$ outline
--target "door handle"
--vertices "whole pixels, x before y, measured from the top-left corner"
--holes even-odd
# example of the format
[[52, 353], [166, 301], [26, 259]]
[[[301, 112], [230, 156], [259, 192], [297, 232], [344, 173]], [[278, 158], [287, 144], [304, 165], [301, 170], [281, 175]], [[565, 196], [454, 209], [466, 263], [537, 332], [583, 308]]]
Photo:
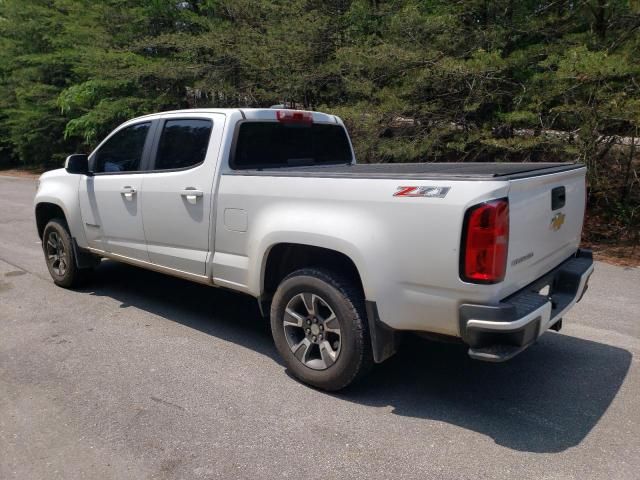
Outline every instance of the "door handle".
[[186, 197], [187, 201], [191, 203], [196, 203], [197, 199], [198, 198], [203, 196], [203, 192], [192, 187], [187, 187], [189, 188], [186, 188], [180, 192], [181, 196]]
[[132, 199], [133, 195], [137, 193], [136, 189], [131, 187], [132, 186], [126, 186], [121, 189], [120, 193], [124, 195], [126, 199]]

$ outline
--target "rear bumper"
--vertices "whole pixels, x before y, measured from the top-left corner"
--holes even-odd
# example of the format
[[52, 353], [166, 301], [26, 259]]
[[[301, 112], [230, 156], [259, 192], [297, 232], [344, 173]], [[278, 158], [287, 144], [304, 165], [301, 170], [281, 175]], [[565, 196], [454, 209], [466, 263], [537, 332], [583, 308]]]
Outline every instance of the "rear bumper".
[[[460, 305], [460, 330], [462, 339], [470, 348], [468, 354], [475, 359], [494, 362], [500, 362], [508, 360], [522, 351], [530, 345], [549, 328], [559, 329], [562, 315], [581, 299], [588, 286], [588, 281], [594, 269], [591, 250], [578, 250], [576, 254], [531, 284], [493, 306], [466, 304]], [[540, 293], [547, 285], [548, 291]]]

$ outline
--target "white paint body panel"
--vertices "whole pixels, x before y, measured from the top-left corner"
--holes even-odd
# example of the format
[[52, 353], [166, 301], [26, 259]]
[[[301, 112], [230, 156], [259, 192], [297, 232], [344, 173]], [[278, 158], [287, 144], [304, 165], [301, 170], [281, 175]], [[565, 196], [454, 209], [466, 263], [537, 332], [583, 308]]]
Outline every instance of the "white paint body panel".
[[34, 202], [34, 206], [40, 203], [48, 203], [56, 205], [62, 209], [70, 229], [74, 234], [77, 244], [82, 247], [88, 247], [84, 226], [82, 219], [79, 197], [79, 182], [86, 177], [79, 175], [70, 175], [62, 168], [46, 172], [39, 177], [38, 184], [38, 188]]
[[[153, 263], [197, 275], [205, 275], [207, 257], [210, 250], [210, 231], [212, 206], [215, 201], [213, 188], [225, 119], [225, 115], [215, 115], [191, 114], [188, 118], [207, 118], [213, 121], [208, 150], [203, 163], [193, 168], [179, 171], [155, 172], [145, 173], [142, 209], [149, 259]], [[200, 196], [189, 197], [183, 193], [187, 189], [198, 191]]]
[[[270, 249], [279, 243], [295, 243], [318, 246], [340, 252], [352, 259], [360, 274], [367, 299], [377, 302], [379, 313], [384, 322], [395, 328], [423, 330], [457, 335], [457, 309], [461, 299], [479, 301], [494, 297], [500, 286], [470, 286], [459, 279], [458, 264], [463, 213], [469, 206], [490, 198], [498, 198], [508, 195], [508, 182], [457, 181], [445, 199], [392, 197], [398, 186], [398, 180], [348, 179], [222, 175], [218, 197], [218, 219], [213, 270], [215, 281], [229, 280], [246, 292], [256, 296], [261, 293], [264, 261]], [[248, 232], [234, 232], [224, 228], [222, 211], [229, 208], [240, 208], [248, 212]], [[427, 184], [435, 186], [452, 186], [452, 181], [431, 181]]]
[[[144, 174], [122, 174], [120, 175], [98, 175], [90, 177], [82, 176], [79, 182], [79, 202], [88, 246], [96, 249], [145, 261], [149, 260], [144, 232], [141, 207]], [[122, 191], [126, 187], [134, 189], [135, 193], [125, 195]]]
[[[510, 181], [509, 201], [510, 219], [510, 237], [506, 278], [503, 290], [505, 296], [518, 290], [544, 274], [575, 252], [580, 243], [585, 205], [585, 169], [578, 169], [555, 174]], [[566, 206], [554, 211], [551, 210], [551, 189], [564, 185], [566, 193]], [[551, 228], [551, 220], [556, 213], [564, 215], [564, 224], [556, 231]], [[529, 260], [512, 265], [513, 261], [533, 253]]]
[[[544, 274], [570, 256], [578, 246], [584, 210], [584, 169], [517, 180], [414, 180], [289, 176], [235, 175], [228, 165], [236, 123], [244, 119], [275, 119], [274, 110], [233, 110], [170, 112], [144, 117], [153, 120], [177, 114], [191, 118], [197, 115], [214, 119], [214, 128], [206, 161], [194, 169], [176, 172], [138, 174], [141, 183], [138, 201], [142, 203], [144, 241], [149, 253], [134, 264], [237, 290], [257, 297], [262, 294], [266, 258], [273, 247], [282, 242], [322, 247], [343, 253], [353, 261], [359, 272], [367, 299], [376, 302], [381, 320], [393, 328], [459, 335], [459, 307], [462, 303], [494, 304]], [[90, 178], [58, 171], [43, 175], [36, 200], [61, 204], [78, 245], [101, 250], [127, 248], [130, 255], [141, 251], [139, 227], [122, 199], [107, 194], [113, 186], [101, 186], [93, 206], [84, 197]], [[464, 213], [469, 207], [485, 201], [505, 197], [510, 199], [510, 239], [506, 280], [496, 285], [467, 284], [459, 279], [460, 248]], [[550, 189], [559, 184], [567, 187], [566, 224], [558, 231], [551, 231]], [[400, 185], [451, 187], [445, 198], [392, 197]], [[202, 203], [187, 206], [177, 191], [190, 186], [203, 190]], [[95, 219], [98, 211], [103, 232], [92, 231], [81, 218]], [[314, 112], [314, 121], [343, 124], [337, 117]], [[113, 181], [117, 188], [131, 183], [119, 175]], [[533, 256], [526, 261], [511, 263], [533, 251]]]

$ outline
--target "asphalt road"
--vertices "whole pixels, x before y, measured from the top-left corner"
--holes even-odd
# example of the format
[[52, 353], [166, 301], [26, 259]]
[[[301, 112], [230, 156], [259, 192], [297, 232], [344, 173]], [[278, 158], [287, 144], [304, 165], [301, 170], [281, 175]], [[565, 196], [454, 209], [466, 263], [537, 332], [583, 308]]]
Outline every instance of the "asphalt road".
[[462, 347], [411, 340], [400, 354], [374, 370], [366, 381], [341, 394], [328, 394], [303, 386], [289, 376], [275, 354], [267, 324], [259, 317], [253, 299], [111, 262], [102, 262], [91, 285], [79, 292], [55, 287], [46, 270], [32, 216], [33, 180], [0, 178], [0, 479], [291, 478], [354, 478], [487, 479], [510, 478], [561, 479], [640, 479], [640, 269], [621, 268], [599, 263], [585, 299], [566, 316], [562, 333], [547, 332], [536, 345], [509, 363], [499, 365], [471, 362]]

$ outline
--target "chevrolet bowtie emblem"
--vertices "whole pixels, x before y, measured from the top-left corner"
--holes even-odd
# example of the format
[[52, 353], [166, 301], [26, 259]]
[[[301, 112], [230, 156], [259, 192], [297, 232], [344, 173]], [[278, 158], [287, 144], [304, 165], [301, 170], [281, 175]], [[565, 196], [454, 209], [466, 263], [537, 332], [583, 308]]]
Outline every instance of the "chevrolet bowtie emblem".
[[564, 223], [566, 215], [564, 213], [558, 212], [552, 218], [550, 223], [550, 227], [553, 231], [557, 231], [561, 228]]

